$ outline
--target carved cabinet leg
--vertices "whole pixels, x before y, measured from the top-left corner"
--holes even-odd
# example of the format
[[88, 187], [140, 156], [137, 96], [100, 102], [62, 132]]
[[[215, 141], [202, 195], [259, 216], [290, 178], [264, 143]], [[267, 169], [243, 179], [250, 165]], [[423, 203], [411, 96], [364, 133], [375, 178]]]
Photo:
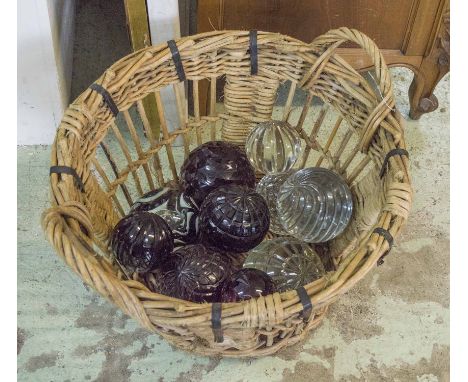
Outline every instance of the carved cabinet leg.
[[421, 117], [422, 114], [432, 112], [438, 108], [438, 101], [433, 92], [437, 84], [440, 80], [449, 70], [449, 64], [441, 66], [439, 62], [435, 62], [431, 57], [426, 57], [423, 61], [418, 73], [417, 71], [409, 89], [410, 107], [410, 118], [417, 120]]
[[437, 84], [444, 75], [449, 71], [450, 59], [450, 51], [449, 46], [450, 42], [449, 25], [449, 10], [447, 10], [442, 19], [442, 23], [440, 29], [439, 36], [434, 46], [429, 55], [424, 58], [419, 69], [415, 74], [414, 79], [409, 89], [410, 109], [410, 118], [417, 120], [425, 113], [431, 112], [437, 109], [438, 105], [438, 101], [433, 92]]

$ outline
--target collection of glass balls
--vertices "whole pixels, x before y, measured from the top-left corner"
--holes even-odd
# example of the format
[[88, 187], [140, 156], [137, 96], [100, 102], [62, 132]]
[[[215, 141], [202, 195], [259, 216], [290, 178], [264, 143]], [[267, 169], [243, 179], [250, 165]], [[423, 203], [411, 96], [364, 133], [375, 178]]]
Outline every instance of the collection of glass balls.
[[[126, 271], [141, 273], [151, 291], [194, 302], [234, 302], [298, 288], [324, 276], [325, 270], [320, 258], [308, 243], [318, 243], [330, 240], [340, 234], [348, 224], [352, 214], [352, 200], [351, 193], [345, 182], [336, 174], [323, 168], [307, 168], [297, 171], [292, 170], [301, 152], [301, 140], [297, 132], [286, 122], [273, 121], [258, 124], [248, 136], [244, 150], [228, 142], [210, 141], [193, 150], [182, 165], [179, 185], [172, 185], [151, 191], [138, 199], [124, 218], [115, 226], [111, 236], [110, 245], [115, 258]], [[255, 188], [255, 170], [266, 174]], [[263, 241], [269, 230], [281, 237]], [[233, 261], [247, 254], [243, 262]]]
[[301, 139], [296, 130], [287, 122], [273, 121], [259, 124], [249, 135], [246, 142], [246, 151], [250, 161], [257, 170], [266, 174], [260, 181], [256, 188], [257, 192], [265, 198], [270, 212], [270, 230], [279, 235], [289, 235], [308, 243], [321, 243], [329, 241], [342, 233], [351, 219], [353, 207], [352, 194], [346, 183], [339, 175], [328, 169], [317, 167], [311, 167], [296, 171], [292, 169], [301, 152]]

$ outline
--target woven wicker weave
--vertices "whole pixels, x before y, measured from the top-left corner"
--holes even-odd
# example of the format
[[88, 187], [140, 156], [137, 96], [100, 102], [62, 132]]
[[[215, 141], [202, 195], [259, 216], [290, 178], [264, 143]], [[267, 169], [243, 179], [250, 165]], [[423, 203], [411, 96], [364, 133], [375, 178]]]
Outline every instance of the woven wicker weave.
[[[401, 119], [396, 109], [389, 72], [380, 52], [370, 38], [355, 30], [340, 28], [321, 36], [309, 44], [278, 34], [258, 32], [258, 73], [252, 75], [248, 31], [215, 32], [186, 37], [176, 41], [186, 78], [192, 83], [194, 116], [188, 116], [188, 107], [170, 50], [166, 44], [146, 48], [123, 58], [110, 67], [96, 82], [107, 91], [120, 113], [114, 117], [108, 96], [89, 88], [68, 108], [58, 129], [52, 149], [51, 166], [66, 166], [76, 171], [76, 177], [56, 169], [50, 176], [52, 207], [43, 214], [43, 227], [48, 238], [64, 261], [89, 285], [147, 328], [159, 334], [177, 347], [202, 354], [239, 357], [271, 354], [300, 340], [321, 322], [328, 306], [365, 276], [387, 252], [408, 216], [412, 195]], [[221, 324], [224, 342], [215, 342], [212, 326], [212, 305], [193, 303], [150, 292], [137, 275], [127, 277], [114, 262], [108, 250], [108, 241], [111, 230], [140, 194], [170, 181], [177, 181], [181, 158], [176, 158], [178, 150], [186, 156], [190, 150], [205, 141], [220, 138], [243, 144], [247, 134], [255, 123], [270, 119], [273, 113], [280, 113], [279, 118], [290, 122], [299, 131], [307, 147], [300, 163], [304, 165], [321, 165], [341, 173], [352, 188], [355, 206], [352, 223], [340, 237], [329, 244], [335, 269], [324, 278], [304, 286], [313, 304], [312, 314], [306, 319], [297, 291], [274, 294], [243, 302], [223, 304]], [[375, 65], [375, 85], [371, 84], [335, 53], [339, 45], [350, 40], [367, 51]], [[169, 133], [160, 91], [171, 85], [175, 91], [181, 127]], [[143, 108], [142, 99], [150, 93], [155, 95], [162, 133], [155, 137]], [[200, 81], [209, 81], [209, 116], [200, 114], [199, 97]], [[274, 107], [278, 86], [286, 81], [291, 84], [284, 107]], [[224, 105], [216, 103], [216, 82], [225, 74]], [[306, 92], [307, 98], [303, 109], [293, 107], [294, 93], [300, 89]], [[311, 127], [305, 122], [308, 115], [317, 115]], [[184, 148], [173, 147], [179, 140]], [[317, 105], [316, 96], [324, 102]]]

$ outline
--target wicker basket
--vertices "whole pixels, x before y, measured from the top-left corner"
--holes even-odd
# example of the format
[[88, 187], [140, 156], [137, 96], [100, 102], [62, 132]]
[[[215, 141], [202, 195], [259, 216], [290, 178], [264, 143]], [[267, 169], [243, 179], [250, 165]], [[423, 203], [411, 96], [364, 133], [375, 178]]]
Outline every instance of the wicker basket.
[[[150, 330], [159, 334], [177, 347], [200, 354], [239, 357], [269, 355], [300, 340], [321, 322], [329, 305], [351, 288], [371, 270], [390, 249], [409, 213], [412, 197], [401, 117], [396, 110], [389, 71], [378, 49], [370, 38], [355, 30], [342, 28], [331, 31], [308, 44], [283, 35], [263, 32], [228, 31], [207, 33], [180, 39], [176, 42], [149, 47], [127, 56], [114, 64], [87, 90], [69, 106], [58, 129], [52, 151], [50, 180], [52, 205], [43, 215], [43, 228], [57, 252], [84, 281]], [[197, 304], [153, 293], [142, 283], [138, 275], [126, 276], [113, 260], [108, 249], [109, 233], [139, 194], [179, 178], [177, 172], [184, 155], [204, 141], [222, 138], [242, 145], [250, 129], [257, 123], [272, 118], [272, 114], [294, 125], [305, 141], [306, 149], [300, 164], [325, 166], [342, 174], [352, 189], [355, 206], [352, 223], [340, 237], [328, 244], [333, 263], [328, 276], [305, 286], [302, 290], [279, 293], [242, 302], [221, 304]], [[335, 52], [347, 40], [356, 43], [368, 53], [375, 66], [376, 82], [372, 85]], [[160, 92], [170, 85], [175, 90], [180, 127], [170, 133]], [[162, 133], [156, 137], [143, 107], [145, 96], [155, 97]], [[291, 84], [284, 107], [275, 107], [278, 87], [286, 82]], [[185, 78], [193, 92], [193, 116], [189, 116], [183, 84]], [[199, 90], [209, 89], [207, 116], [200, 112]], [[216, 84], [225, 77], [224, 105], [216, 102]], [[293, 97], [300, 88], [307, 96], [303, 108], [294, 107]], [[304, 122], [315, 116], [313, 124]], [[182, 146], [177, 149], [174, 144], [180, 141]]]

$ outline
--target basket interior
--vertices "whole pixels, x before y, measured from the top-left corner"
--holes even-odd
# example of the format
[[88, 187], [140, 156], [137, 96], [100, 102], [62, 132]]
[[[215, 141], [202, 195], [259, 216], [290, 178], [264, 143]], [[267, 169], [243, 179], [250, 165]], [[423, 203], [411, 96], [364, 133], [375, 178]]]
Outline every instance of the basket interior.
[[[200, 144], [208, 141], [225, 139], [223, 135], [223, 123], [227, 122], [223, 116], [226, 112], [225, 100], [214, 99], [215, 109], [203, 124], [196, 93], [194, 95], [186, 106], [185, 111], [194, 110], [186, 118], [191, 129], [183, 134], [178, 131], [167, 131], [168, 135], [161, 129], [157, 137], [151, 129], [142, 100], [137, 101], [127, 110], [120, 113], [110, 127], [97, 148], [92, 170], [103, 192], [111, 198], [117, 216], [121, 217], [128, 212], [134, 201], [143, 194], [153, 189], [176, 181], [181, 166], [188, 153]], [[269, 117], [278, 120], [286, 120], [293, 126], [300, 126], [314, 144], [312, 148], [303, 141], [304, 150], [294, 168], [317, 166], [328, 168], [342, 175], [354, 192], [357, 186], [374, 168], [372, 158], [359, 150], [359, 134], [355, 127], [332, 105], [310, 92], [293, 85], [290, 80], [285, 80], [276, 88], [274, 100]], [[341, 259], [341, 252], [355, 235], [363, 210], [355, 209], [353, 228], [343, 234], [339, 240], [333, 240], [327, 244], [327, 251], [333, 255], [335, 267]], [[165, 141], [176, 135], [180, 135], [170, 143], [162, 146], [155, 152], [148, 155], [158, 142]], [[184, 126], [184, 115], [179, 114], [176, 121], [169, 121], [173, 125]], [[177, 88], [181, 89], [180, 83], [160, 90], [170, 92]], [[382, 205], [373, 203], [375, 220]], [[191, 80], [187, 80], [188, 88], [198, 88]], [[210, 94], [211, 103], [216, 94]], [[378, 195], [378, 188], [371, 191]], [[366, 226], [371, 226], [374, 222], [367, 222]], [[355, 204], [359, 201], [354, 194]], [[375, 187], [382, 187], [379, 182]], [[276, 235], [271, 233], [268, 238]], [[146, 160], [141, 160], [146, 155]]]
[[[87, 190], [82, 202], [89, 212], [93, 231], [92, 239], [98, 251], [107, 258], [113, 259], [108, 249], [108, 239], [113, 228], [137, 198], [150, 190], [178, 180], [180, 166], [191, 150], [204, 142], [217, 139], [227, 140], [243, 146], [250, 130], [259, 122], [275, 119], [286, 120], [301, 134], [305, 149], [295, 168], [321, 166], [334, 170], [346, 180], [354, 195], [354, 211], [351, 224], [339, 238], [327, 244], [336, 266], [351, 249], [372, 229], [382, 211], [385, 180], [380, 182], [377, 176], [385, 155], [401, 137], [400, 125], [394, 114], [394, 102], [386, 68], [373, 83], [358, 73], [333, 51], [338, 44], [308, 45], [286, 36], [261, 32], [258, 37], [258, 74], [251, 75], [248, 33], [234, 31], [225, 33], [215, 32], [181, 39], [177, 42], [186, 79], [181, 83], [167, 45], [162, 45], [148, 48], [123, 58], [106, 71], [97, 82], [106, 89], [118, 107], [119, 112], [116, 116], [99, 92], [86, 91], [70, 106], [64, 119], [64, 135], [73, 133], [74, 122], [82, 128], [78, 140], [69, 140], [69, 157], [80, 162], [71, 167], [85, 167]], [[200, 91], [206, 91], [206, 105], [200, 105]], [[154, 129], [154, 112], [159, 120], [160, 130]], [[153, 115], [148, 114], [148, 103], [155, 105]], [[220, 84], [224, 84], [223, 96], [217, 96]]]

